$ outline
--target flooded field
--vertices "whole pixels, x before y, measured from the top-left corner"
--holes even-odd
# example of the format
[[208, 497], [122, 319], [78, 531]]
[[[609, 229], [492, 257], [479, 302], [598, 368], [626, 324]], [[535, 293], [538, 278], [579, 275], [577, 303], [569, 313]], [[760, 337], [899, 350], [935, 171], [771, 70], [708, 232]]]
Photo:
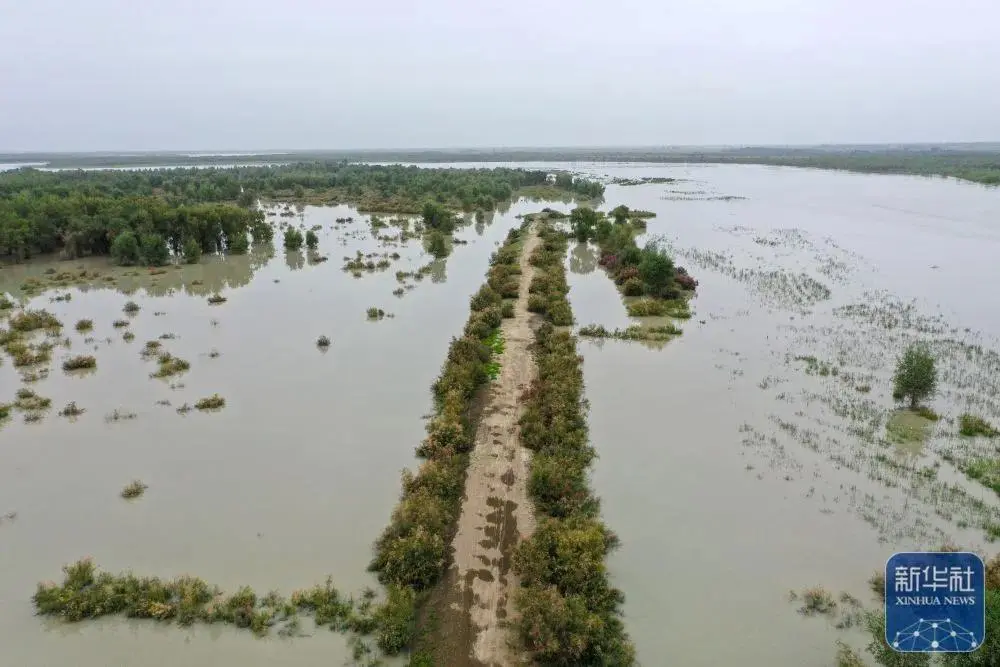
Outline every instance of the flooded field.
[[[616, 585], [626, 593], [626, 623], [644, 665], [830, 665], [836, 638], [861, 646], [866, 639], [829, 618], [802, 618], [788, 592], [818, 585], [872, 602], [866, 581], [892, 551], [954, 542], [993, 555], [1000, 532], [1000, 503], [992, 490], [967, 479], [962, 470], [996, 451], [988, 439], [958, 437], [957, 417], [966, 410], [1000, 422], [1000, 298], [988, 289], [1000, 243], [1000, 191], [952, 181], [746, 166], [546, 165], [627, 182], [656, 177], [657, 183], [607, 186], [604, 205], [654, 211], [645, 237], [665, 241], [700, 283], [691, 319], [675, 322], [685, 333], [665, 344], [582, 339], [592, 441], [600, 456], [593, 481], [607, 523], [623, 541], [611, 560]], [[103, 568], [167, 577], [191, 573], [231, 591], [242, 585], [285, 593], [331, 579], [349, 593], [374, 583], [364, 570], [399, 493], [399, 470], [410, 465], [431, 403], [428, 388], [468, 314], [468, 298], [480, 285], [489, 254], [522, 214], [557, 205], [522, 201], [462, 230], [452, 256], [432, 263], [417, 239], [397, 246], [374, 238], [369, 218], [348, 207], [271, 208], [268, 220], [318, 228], [320, 256], [274, 249], [151, 274], [97, 262], [34, 263], [0, 270], [0, 291], [22, 298], [22, 285], [50, 285], [63, 271], [91, 276], [56, 289], [35, 289], [27, 307], [48, 309], [64, 323], [47, 375], [29, 383], [6, 355], [0, 368], [0, 403], [26, 386], [53, 402], [37, 423], [16, 410], [0, 430], [0, 642], [11, 665], [338, 665], [351, 653], [343, 637], [324, 630], [311, 638], [259, 640], [222, 626], [181, 628], [115, 619], [66, 627], [34, 618], [30, 598], [39, 580], [59, 578], [61, 565], [89, 555]], [[931, 405], [943, 418], [927, 427], [928, 438], [899, 443], [887, 429], [893, 414], [890, 380], [895, 359], [910, 340], [927, 340], [938, 357], [941, 387]], [[567, 262], [576, 324], [623, 328], [632, 323], [593, 246], [571, 244]], [[187, 371], [158, 379], [156, 358], [140, 354], [149, 340], [191, 365]], [[354, 276], [341, 267], [359, 251], [389, 265]], [[97, 370], [63, 372], [62, 361], [77, 355], [94, 355]], [[227, 401], [219, 411], [177, 410], [216, 393]], [[118, 495], [134, 479], [149, 486], [130, 502]], [[70, 402], [87, 411], [73, 419], [57, 414]], [[122, 311], [130, 299], [140, 307], [132, 316]], [[395, 276], [424, 268], [423, 279]]]
[[[658, 350], [623, 341], [583, 341], [592, 441], [600, 454], [594, 481], [608, 524], [618, 532], [624, 546], [611, 557], [617, 583], [626, 593], [627, 624], [644, 664], [720, 665], [830, 665], [837, 637], [862, 647], [867, 637], [835, 629], [836, 619], [800, 617], [788, 592], [818, 585], [876, 604], [865, 582], [892, 552], [913, 547], [934, 548], [949, 540], [993, 555], [1000, 511], [995, 492], [966, 479], [955, 467], [979, 451], [996, 452], [987, 439], [958, 438], [957, 415], [968, 410], [998, 421], [996, 336], [1000, 333], [1000, 298], [986, 289], [1000, 245], [1000, 192], [952, 181], [755, 167], [613, 168], [589, 165], [582, 171], [625, 177], [672, 177], [684, 180], [669, 184], [607, 187], [606, 202], [655, 211], [646, 237], [665, 239], [700, 283], [691, 320], [678, 322], [685, 334]], [[885, 430], [892, 410], [891, 377], [897, 355], [913, 339], [928, 340], [937, 356], [942, 386], [932, 406], [941, 416], [926, 443], [892, 444]], [[571, 301], [578, 323], [622, 327], [630, 323], [616, 289], [596, 264], [596, 249], [577, 245], [569, 254]]]
[[[217, 626], [183, 629], [121, 619], [66, 626], [34, 617], [30, 599], [39, 580], [60, 579], [62, 565], [90, 555], [103, 570], [169, 577], [192, 573], [231, 592], [242, 585], [287, 593], [332, 578], [336, 586], [351, 594], [375, 582], [366, 572], [373, 542], [384, 526], [398, 497], [400, 469], [413, 464], [413, 449], [425, 434], [422, 416], [430, 411], [429, 386], [438, 373], [451, 337], [460, 332], [468, 315], [468, 297], [480, 286], [489, 255], [521, 213], [537, 210], [540, 204], [523, 202], [456, 233], [463, 241], [446, 260], [431, 261], [418, 239], [399, 246], [373, 239], [369, 216], [348, 207], [307, 207], [292, 216], [275, 207], [268, 219], [318, 229], [320, 261], [304, 252], [285, 253], [278, 232], [274, 252], [202, 260], [199, 265], [155, 271], [110, 266], [105, 260], [25, 264], [0, 270], [0, 290], [18, 298], [26, 281], [47, 285], [62, 272], [101, 274], [78, 286], [41, 291], [25, 305], [50, 311], [64, 323], [46, 376], [25, 384], [21, 370], [5, 355], [0, 370], [2, 402], [11, 402], [23, 386], [52, 401], [39, 422], [27, 423], [16, 409], [0, 429], [0, 554], [0, 639], [6, 664], [38, 667], [56, 664], [231, 665], [340, 665], [349, 654], [344, 637], [322, 629], [314, 638], [256, 640], [245, 632]], [[159, 379], [157, 358], [140, 354], [149, 340], [191, 365], [188, 371]], [[341, 267], [358, 252], [390, 254], [388, 267], [353, 275]], [[63, 372], [62, 361], [77, 354], [96, 357], [96, 371]], [[215, 393], [226, 399], [219, 411], [177, 411]], [[135, 478], [149, 487], [131, 502], [118, 495]], [[72, 419], [57, 414], [72, 400], [86, 412]], [[398, 280], [395, 273], [423, 268], [425, 278]], [[374, 322], [365, 313], [372, 306], [387, 314]], [[91, 319], [93, 330], [77, 332], [76, 322]], [[141, 308], [132, 316], [122, 311], [129, 300]], [[226, 301], [213, 306], [207, 299], [218, 292]], [[329, 337], [329, 348], [317, 347], [318, 337]]]

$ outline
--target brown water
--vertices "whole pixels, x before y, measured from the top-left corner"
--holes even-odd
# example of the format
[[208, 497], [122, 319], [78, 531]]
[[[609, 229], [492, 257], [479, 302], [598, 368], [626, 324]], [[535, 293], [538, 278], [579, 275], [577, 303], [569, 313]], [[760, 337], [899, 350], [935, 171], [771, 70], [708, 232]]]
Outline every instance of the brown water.
[[[626, 621], [644, 665], [830, 665], [837, 637], [862, 646], [865, 638], [824, 618], [801, 618], [787, 591], [820, 584], [871, 601], [865, 581], [894, 550], [954, 541], [992, 553], [983, 525], [1000, 526], [1000, 505], [993, 493], [968, 482], [941, 454], [964, 460], [989, 444], [958, 439], [950, 419], [967, 407], [1000, 423], [999, 362], [964, 343], [995, 349], [1000, 329], [1000, 296], [989, 290], [1000, 245], [1000, 192], [954, 181], [745, 166], [666, 166], [560, 165], [607, 177], [670, 176], [688, 180], [667, 184], [607, 188], [605, 209], [620, 204], [656, 211], [647, 236], [664, 236], [701, 284], [684, 335], [660, 349], [622, 341], [583, 341], [592, 440], [600, 455], [593, 479], [607, 522], [623, 539], [611, 562], [616, 583], [626, 592]], [[233, 258], [155, 277], [121, 278], [131, 297], [110, 289], [73, 292], [72, 302], [49, 303], [47, 293], [31, 303], [58, 313], [78, 355], [86, 348], [71, 323], [93, 317], [99, 367], [91, 377], [65, 377], [54, 357], [52, 374], [34, 387], [55, 405], [40, 425], [11, 421], [0, 433], [0, 514], [17, 511], [15, 520], [0, 522], [0, 663], [15, 665], [299, 665], [343, 662], [345, 640], [333, 634], [294, 640], [259, 640], [222, 627], [183, 629], [115, 620], [64, 627], [33, 618], [29, 600], [37, 580], [58, 577], [61, 564], [91, 554], [102, 567], [168, 576], [191, 572], [229, 589], [244, 584], [287, 592], [330, 576], [347, 591], [364, 587], [371, 542], [386, 523], [398, 493], [398, 469], [411, 464], [429, 402], [428, 387], [467, 315], [468, 296], [480, 285], [488, 255], [520, 213], [546, 205], [522, 202], [481, 230], [461, 233], [472, 241], [397, 301], [393, 273], [428, 261], [414, 245], [387, 272], [354, 279], [340, 270], [343, 255], [378, 250], [363, 221], [336, 232], [327, 227], [350, 209], [306, 208], [304, 225], [323, 224], [320, 249], [331, 261], [313, 266], [301, 255]], [[907, 340], [930, 340], [941, 357], [942, 391], [932, 405], [945, 416], [923, 447], [897, 448], [884, 442], [892, 362]], [[577, 324], [628, 325], [629, 318], [591, 248], [576, 246], [567, 258]], [[154, 364], [138, 357], [143, 341], [176, 332], [164, 347], [193, 363], [179, 390], [147, 377]], [[110, 326], [129, 297], [144, 306], [133, 325], [136, 341], [127, 345]], [[172, 408], [218, 391], [229, 403], [220, 413], [177, 415]], [[117, 497], [120, 487], [136, 476], [150, 484], [145, 496], [131, 504]], [[12, 395], [21, 382], [8, 361], [0, 369], [0, 396]], [[89, 410], [74, 424], [54, 414], [70, 399]], [[106, 425], [102, 416], [117, 407], [136, 410], [137, 420]], [[807, 354], [837, 370], [829, 375], [807, 374]], [[4, 269], [0, 290], [21, 284], [23, 269]], [[363, 310], [374, 304], [397, 317], [366, 323]], [[218, 288], [230, 300], [212, 308], [204, 297]], [[326, 355], [313, 345], [320, 333], [334, 339]]]
[[[332, 578], [337, 586], [352, 593], [374, 582], [366, 572], [372, 543], [386, 523], [399, 495], [399, 471], [413, 463], [413, 450], [423, 436], [423, 415], [431, 411], [429, 386], [439, 371], [451, 337], [460, 332], [468, 314], [468, 298], [481, 286], [489, 255], [521, 212], [537, 211], [538, 205], [522, 201], [487, 224], [471, 225], [457, 234], [468, 241], [401, 297], [393, 296], [396, 270], [411, 270], [430, 261], [416, 240], [403, 248], [381, 247], [371, 238], [366, 217], [347, 207], [306, 208], [301, 217], [269, 219], [321, 226], [319, 249], [330, 261], [312, 264], [303, 253], [285, 253], [276, 234], [277, 253], [206, 259], [200, 265], [153, 276], [108, 266], [103, 260], [31, 264], [0, 269], [0, 290], [18, 295], [27, 276], [44, 277], [47, 268], [78, 271], [80, 266], [118, 276], [123, 292], [98, 279], [95, 287], [60, 289], [29, 300], [28, 307], [49, 309], [64, 322], [71, 349], [55, 348], [48, 378], [25, 386], [8, 358], [0, 368], [0, 398], [9, 402], [19, 387], [30, 386], [54, 404], [41, 423], [25, 424], [17, 413], [0, 431], [0, 514], [17, 513], [0, 524], [0, 664], [24, 667], [59, 665], [296, 665], [341, 664], [348, 654], [344, 638], [324, 630], [313, 638], [256, 640], [246, 632], [220, 627], [183, 629], [114, 619], [65, 627], [33, 617], [30, 598], [38, 581], [61, 578], [61, 565], [89, 555], [103, 569], [169, 577], [189, 573], [229, 590], [244, 585], [286, 593]], [[167, 380], [149, 378], [157, 363], [139, 357], [144, 342], [171, 333], [163, 348], [192, 363], [189, 373]], [[401, 253], [387, 270], [357, 279], [341, 270], [344, 258], [357, 250]], [[60, 369], [64, 356], [87, 353], [97, 357], [96, 373], [71, 378]], [[228, 400], [221, 412], [178, 414], [174, 408], [217, 392]], [[143, 307], [129, 328], [137, 337], [129, 344], [112, 325], [130, 298]], [[119, 490], [135, 477], [150, 485], [144, 496], [132, 503], [120, 499]], [[70, 400], [88, 411], [73, 422], [55, 414]], [[106, 424], [104, 416], [116, 409], [136, 412], [137, 419]], [[374, 323], [365, 319], [369, 305], [395, 315]], [[73, 330], [78, 318], [94, 319], [94, 331], [84, 335]], [[209, 306], [205, 296], [219, 290], [228, 302]], [[325, 354], [314, 343], [320, 334], [333, 339]], [[350, 216], [357, 221], [333, 229], [336, 219]], [[73, 298], [67, 302], [49, 300], [67, 291]]]
[[[1000, 414], [986, 359], [969, 360], [951, 337], [995, 347], [1000, 328], [1000, 296], [985, 288], [997, 274], [993, 260], [1000, 252], [1000, 191], [951, 181], [758, 167], [620, 168], [589, 165], [583, 171], [621, 176], [674, 176], [689, 182], [606, 189], [607, 207], [623, 204], [657, 212], [646, 236], [664, 235], [701, 284], [684, 335], [657, 352], [631, 342], [583, 342], [592, 441], [600, 454], [594, 478], [608, 524], [619, 533], [624, 546], [611, 558], [616, 582], [626, 593], [626, 621], [644, 665], [829, 665], [837, 637], [863, 647], [861, 634], [837, 630], [824, 618], [802, 619], [787, 592], [817, 585], [874, 603], [865, 582], [892, 552], [913, 547], [937, 547], [946, 539], [981, 548], [986, 539], [976, 522], [998, 520], [998, 501], [991, 491], [966, 483], [970, 495], [950, 502], [932, 499], [943, 481], [961, 482], [962, 476], [939, 456], [966, 447], [953, 436], [958, 426], [941, 421], [921, 456], [908, 458], [881, 443], [890, 400], [893, 359], [912, 337], [935, 341], [945, 376], [935, 409], [953, 418], [978, 397], [993, 395], [976, 409], [996, 423]], [[571, 301], [579, 324], [629, 325], [616, 289], [595, 262], [594, 250], [580, 245], [569, 254]], [[845, 317], [836, 307], [864, 302], [898, 315], [912, 298], [917, 311], [942, 317], [944, 331], [932, 332], [924, 321], [888, 329]], [[835, 375], [807, 375], [797, 356], [814, 355], [836, 365]], [[830, 290], [829, 299], [798, 273], [803, 272]], [[927, 482], [912, 471], [934, 469], [937, 481]], [[860, 434], [870, 419], [883, 419], [874, 433]], [[868, 395], [853, 388], [865, 381], [873, 387]], [[877, 453], [887, 457], [891, 466], [872, 460]]]

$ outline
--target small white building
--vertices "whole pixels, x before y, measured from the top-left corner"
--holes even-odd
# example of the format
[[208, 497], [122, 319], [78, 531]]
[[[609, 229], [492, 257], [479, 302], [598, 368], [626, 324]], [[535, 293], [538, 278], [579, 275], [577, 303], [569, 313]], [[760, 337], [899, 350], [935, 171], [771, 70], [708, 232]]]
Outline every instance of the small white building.
[[556, 174], [552, 173], [548, 173], [546, 177], [546, 182], [550, 184], [555, 184], [557, 179], [557, 178]]

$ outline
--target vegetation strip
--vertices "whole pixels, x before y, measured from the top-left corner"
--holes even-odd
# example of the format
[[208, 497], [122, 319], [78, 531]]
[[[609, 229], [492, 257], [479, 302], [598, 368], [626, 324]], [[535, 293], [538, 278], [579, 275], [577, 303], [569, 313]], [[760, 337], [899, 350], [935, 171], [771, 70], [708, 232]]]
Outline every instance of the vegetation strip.
[[417, 449], [417, 455], [424, 460], [416, 474], [404, 471], [402, 495], [388, 526], [375, 544], [375, 555], [370, 566], [392, 595], [411, 601], [407, 613], [407, 633], [400, 643], [409, 647], [414, 641], [417, 608], [427, 600], [429, 589], [440, 581], [452, 561], [447, 547], [453, 539], [461, 509], [465, 478], [475, 434], [473, 406], [478, 390], [489, 382], [498, 340], [496, 334], [502, 322], [501, 306], [504, 294], [510, 294], [509, 279], [521, 273], [518, 261], [524, 228], [511, 230], [505, 242], [491, 257], [487, 282], [470, 300], [471, 313], [462, 336], [452, 340], [442, 372], [432, 387], [435, 411], [427, 427], [427, 436]]
[[[622, 593], [610, 584], [605, 558], [619, 541], [599, 518], [599, 503], [588, 487], [588, 469], [596, 454], [588, 442], [582, 363], [572, 334], [554, 329], [552, 317], [536, 331], [534, 353], [539, 375], [525, 395], [526, 411], [520, 422], [523, 445], [533, 451], [528, 489], [538, 514], [538, 525], [532, 536], [517, 547], [512, 566], [523, 584], [514, 601], [519, 614], [515, 622], [520, 642], [540, 665], [634, 665], [635, 651], [621, 620]], [[567, 236], [542, 220], [540, 232], [544, 244], [532, 255], [532, 264], [544, 271], [549, 287], [546, 297], [549, 311], [571, 320], [563, 262], [567, 246]]]

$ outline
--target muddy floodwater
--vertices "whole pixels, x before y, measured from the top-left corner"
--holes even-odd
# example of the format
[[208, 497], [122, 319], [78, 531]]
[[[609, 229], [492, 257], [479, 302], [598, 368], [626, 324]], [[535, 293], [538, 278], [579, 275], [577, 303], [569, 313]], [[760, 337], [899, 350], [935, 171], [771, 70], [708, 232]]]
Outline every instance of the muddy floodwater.
[[[114, 618], [68, 626], [34, 617], [30, 599], [39, 580], [59, 580], [62, 565], [90, 555], [102, 569], [165, 577], [192, 574], [230, 591], [247, 584], [262, 594], [274, 588], [285, 594], [332, 578], [337, 587], [352, 594], [375, 582], [366, 572], [372, 543], [387, 523], [400, 491], [399, 471], [414, 464], [413, 450], [424, 435], [423, 416], [431, 411], [430, 385], [439, 372], [452, 336], [460, 333], [468, 316], [468, 298], [481, 285], [489, 256], [520, 214], [540, 208], [526, 201], [455, 234], [464, 241], [447, 260], [432, 263], [423, 280], [397, 281], [396, 271], [413, 271], [432, 262], [417, 239], [398, 247], [373, 240], [368, 216], [348, 207], [311, 207], [287, 217], [276, 207], [268, 220], [319, 229], [319, 253], [329, 259], [318, 263], [305, 252], [285, 253], [278, 230], [274, 252], [204, 260], [200, 264], [150, 276], [147, 269], [113, 268], [103, 260], [25, 264], [0, 270], [0, 291], [21, 297], [21, 286], [32, 277], [45, 283], [62, 271], [102, 273], [87, 286], [47, 290], [25, 303], [58, 315], [71, 347], [55, 346], [47, 378], [26, 384], [6, 354], [0, 369], [0, 402], [12, 402], [18, 388], [29, 387], [53, 402], [39, 423], [26, 423], [16, 411], [0, 430], [0, 517], [0, 553], [0, 664], [33, 667], [57, 665], [342, 665], [349, 653], [343, 636], [324, 630], [311, 638], [255, 640], [249, 633], [219, 626], [184, 628]], [[158, 363], [139, 354], [150, 339], [191, 364], [189, 371], [166, 379], [150, 378]], [[357, 252], [401, 255], [386, 268], [354, 277], [341, 266]], [[64, 373], [62, 359], [81, 353], [97, 357], [97, 371], [83, 376]], [[177, 409], [218, 392], [227, 402], [222, 411], [178, 413]], [[134, 478], [149, 485], [143, 497], [126, 502], [118, 494]], [[87, 412], [72, 420], [56, 414], [71, 400]], [[388, 313], [384, 320], [368, 321], [365, 311], [372, 305]], [[78, 333], [73, 327], [79, 319], [93, 319], [93, 331]], [[142, 307], [132, 318], [121, 310], [130, 299]], [[321, 334], [333, 341], [325, 352], [315, 344]], [[228, 299], [217, 306], [206, 302], [216, 292]], [[115, 410], [136, 418], [106, 421]], [[399, 230], [389, 226], [378, 231], [384, 238]], [[114, 328], [118, 319], [129, 319], [128, 327]]]
[[[757, 167], [617, 168], [589, 165], [582, 171], [627, 177], [664, 176], [685, 179], [671, 184], [607, 187], [606, 202], [655, 211], [646, 237], [664, 237], [701, 285], [682, 336], [658, 350], [623, 341], [582, 342], [592, 441], [600, 454], [594, 481], [608, 525], [618, 532], [623, 546], [611, 559], [616, 583], [625, 591], [627, 623], [644, 664], [829, 666], [837, 637], [860, 647], [868, 641], [857, 632], [836, 630], [836, 619], [801, 617], [787, 593], [820, 584], [835, 594], [846, 592], [875, 607], [865, 580], [897, 549], [937, 547], [949, 540], [994, 554], [986, 531], [1000, 519], [995, 493], [968, 481], [944, 458], [964, 449], [950, 420], [967, 409], [997, 421], [996, 335], [1000, 334], [1000, 294], [987, 288], [997, 277], [995, 258], [1000, 255], [1000, 191], [948, 180]], [[943, 385], [932, 405], [943, 417], [922, 449], [885, 445], [894, 360], [909, 340], [928, 340], [939, 357]], [[578, 323], [622, 327], [630, 323], [614, 286], [597, 265], [595, 249], [579, 245], [569, 251], [570, 298]]]
[[[665, 344], [581, 340], [593, 443], [599, 454], [593, 481], [607, 523], [623, 541], [610, 560], [615, 582], [626, 594], [626, 624], [644, 664], [822, 667], [831, 664], [836, 638], [861, 647], [866, 638], [832, 618], [800, 616], [788, 592], [818, 585], [874, 604], [865, 580], [896, 550], [954, 542], [993, 555], [1000, 532], [1000, 503], [993, 492], [964, 478], [962, 464], [993, 449], [988, 443], [958, 437], [956, 419], [966, 409], [1000, 423], [1000, 295], [992, 288], [1000, 246], [1000, 191], [948, 180], [744, 166], [551, 165], [607, 178], [672, 177], [676, 182], [606, 188], [605, 210], [621, 204], [656, 212], [645, 237], [664, 241], [701, 284], [682, 336]], [[521, 202], [457, 233], [468, 242], [428, 269], [422, 281], [394, 277], [430, 262], [417, 240], [394, 248], [372, 238], [368, 217], [346, 207], [271, 210], [270, 220], [320, 228], [320, 252], [328, 261], [283, 251], [278, 231], [274, 252], [219, 259], [154, 275], [94, 262], [34, 263], [0, 270], [0, 289], [20, 298], [22, 283], [64, 271], [99, 271], [89, 285], [41, 291], [26, 304], [56, 313], [71, 347], [56, 346], [48, 376], [26, 385], [8, 357], [0, 367], [0, 402], [27, 386], [53, 401], [39, 423], [26, 423], [18, 412], [0, 430], [0, 663], [23, 666], [342, 664], [350, 652], [343, 637], [326, 631], [312, 637], [261, 640], [221, 626], [185, 628], [114, 619], [68, 626], [33, 617], [30, 599], [37, 581], [59, 578], [61, 565], [89, 555], [104, 569], [169, 577], [190, 573], [231, 591], [241, 585], [286, 593], [331, 578], [352, 593], [373, 583], [364, 568], [398, 497], [400, 469], [411, 465], [430, 404], [429, 387], [468, 314], [468, 297], [480, 286], [490, 253], [522, 214], [555, 204]], [[893, 407], [890, 380], [895, 357], [913, 340], [927, 341], [940, 359], [941, 389], [931, 405], [942, 416], [923, 443], [896, 444], [886, 434]], [[567, 264], [576, 324], [630, 325], [620, 295], [598, 265], [596, 248], [571, 243]], [[149, 378], [157, 364], [139, 354], [148, 339], [191, 363], [190, 371], [168, 379]], [[401, 254], [388, 268], [356, 278], [340, 268], [356, 252]], [[221, 412], [179, 414], [176, 408], [217, 392], [227, 399]], [[97, 372], [80, 376], [62, 372], [63, 357], [94, 354]], [[149, 484], [142, 498], [125, 502], [118, 493], [133, 478]], [[73, 421], [56, 414], [70, 400], [87, 411]], [[94, 319], [94, 331], [78, 334], [74, 322]], [[142, 307], [132, 318], [121, 313], [130, 298]], [[393, 316], [368, 322], [370, 305]], [[321, 334], [333, 340], [325, 353], [314, 344]], [[206, 299], [217, 291], [228, 300], [213, 307]], [[135, 419], [106, 420], [117, 409]]]

